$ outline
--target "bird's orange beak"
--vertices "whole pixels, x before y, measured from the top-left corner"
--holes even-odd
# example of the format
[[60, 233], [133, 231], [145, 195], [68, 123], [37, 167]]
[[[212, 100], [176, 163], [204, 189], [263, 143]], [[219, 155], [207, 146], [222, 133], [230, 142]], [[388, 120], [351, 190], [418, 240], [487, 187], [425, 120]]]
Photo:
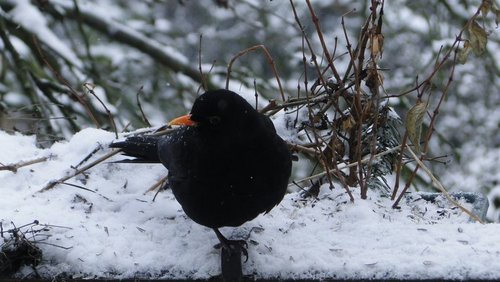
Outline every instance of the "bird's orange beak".
[[193, 126], [197, 124], [197, 123], [191, 120], [191, 116], [192, 115], [188, 114], [176, 118], [172, 120], [167, 124], [170, 126], [174, 125]]

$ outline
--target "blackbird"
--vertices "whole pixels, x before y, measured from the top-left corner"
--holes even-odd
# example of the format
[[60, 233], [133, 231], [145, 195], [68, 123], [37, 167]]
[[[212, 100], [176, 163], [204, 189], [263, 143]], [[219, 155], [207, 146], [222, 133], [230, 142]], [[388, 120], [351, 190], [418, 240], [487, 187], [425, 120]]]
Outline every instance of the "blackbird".
[[[224, 249], [236, 244], [244, 244], [240, 241], [226, 239], [218, 229], [225, 226], [238, 226], [253, 219], [261, 213], [268, 212], [281, 201], [285, 194], [291, 171], [292, 156], [285, 142], [278, 136], [271, 120], [257, 111], [244, 99], [232, 91], [222, 89], [206, 92], [196, 99], [189, 114], [173, 120], [170, 125], [183, 125], [169, 135], [159, 137], [148, 135], [129, 137], [125, 141], [113, 143], [110, 147], [121, 148], [124, 154], [135, 157], [137, 162], [161, 162], [168, 170], [168, 184], [187, 216], [196, 222], [214, 230]], [[242, 247], [245, 254], [247, 249]]]

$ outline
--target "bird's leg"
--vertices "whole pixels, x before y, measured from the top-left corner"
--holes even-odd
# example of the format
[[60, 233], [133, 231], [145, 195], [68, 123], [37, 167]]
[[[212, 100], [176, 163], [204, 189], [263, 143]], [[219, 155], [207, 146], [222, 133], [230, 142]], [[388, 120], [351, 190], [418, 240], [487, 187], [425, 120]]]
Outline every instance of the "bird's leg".
[[242, 252], [245, 257], [245, 263], [248, 259], [248, 253], [247, 249], [248, 245], [246, 241], [244, 240], [230, 240], [224, 237], [222, 233], [216, 228], [213, 228], [214, 232], [215, 232], [218, 239], [219, 239], [220, 243], [215, 246], [217, 248], [221, 247], [226, 249], [231, 250], [234, 252]]
[[221, 268], [223, 281], [241, 281], [243, 276], [242, 269], [241, 258], [242, 252], [246, 258], [245, 261], [249, 260], [248, 259], [247, 244], [245, 240], [229, 240], [223, 236], [221, 232], [215, 228], [213, 229], [217, 236], [220, 242], [216, 247], [221, 247]]

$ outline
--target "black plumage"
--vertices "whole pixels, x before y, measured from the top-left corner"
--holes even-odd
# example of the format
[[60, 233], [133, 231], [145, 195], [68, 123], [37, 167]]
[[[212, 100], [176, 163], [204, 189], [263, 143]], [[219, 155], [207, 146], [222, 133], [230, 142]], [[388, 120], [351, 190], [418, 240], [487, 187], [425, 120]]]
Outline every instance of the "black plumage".
[[168, 182], [176, 198], [187, 215], [197, 223], [214, 229], [222, 244], [226, 245], [232, 242], [223, 237], [217, 229], [224, 226], [238, 226], [253, 219], [261, 213], [268, 212], [281, 201], [285, 194], [291, 171], [291, 154], [286, 144], [277, 134], [273, 124], [269, 118], [255, 110], [249, 103], [236, 93], [226, 90], [209, 91], [198, 97], [194, 103], [190, 114], [172, 123], [187, 125], [163, 137], [148, 136], [132, 137], [122, 142], [112, 143], [111, 147], [122, 149], [126, 155], [137, 157], [137, 161], [152, 162], [161, 162], [168, 170]]

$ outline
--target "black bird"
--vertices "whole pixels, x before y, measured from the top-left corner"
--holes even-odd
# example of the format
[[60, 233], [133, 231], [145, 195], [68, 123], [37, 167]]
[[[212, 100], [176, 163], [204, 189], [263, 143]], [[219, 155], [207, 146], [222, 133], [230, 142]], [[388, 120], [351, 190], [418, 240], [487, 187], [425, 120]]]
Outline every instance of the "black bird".
[[271, 120], [257, 111], [244, 99], [232, 91], [221, 89], [204, 93], [195, 100], [190, 114], [173, 120], [170, 124], [184, 125], [169, 135], [158, 137], [150, 135], [131, 137], [122, 142], [112, 143], [110, 147], [123, 149], [124, 154], [135, 157], [138, 162], [161, 162], [168, 170], [168, 184], [187, 215], [196, 222], [213, 229], [220, 241], [223, 249], [243, 242], [227, 240], [218, 229], [225, 226], [238, 226], [253, 219], [261, 213], [268, 212], [283, 199], [291, 172], [292, 156], [285, 142], [278, 136]]

